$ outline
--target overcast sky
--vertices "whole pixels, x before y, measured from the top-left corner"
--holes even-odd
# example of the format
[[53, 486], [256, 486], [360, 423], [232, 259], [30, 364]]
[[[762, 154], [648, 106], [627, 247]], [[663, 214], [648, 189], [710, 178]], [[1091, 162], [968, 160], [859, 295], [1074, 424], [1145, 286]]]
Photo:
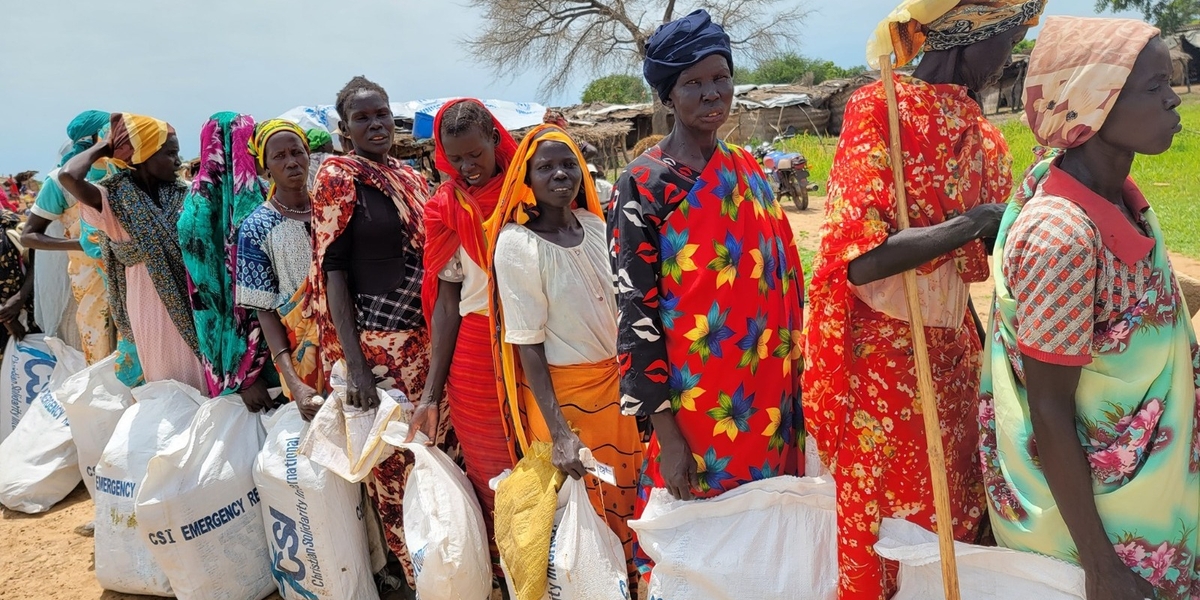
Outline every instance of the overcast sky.
[[[209, 114], [228, 109], [270, 119], [297, 105], [331, 104], [337, 92], [351, 76], [363, 74], [385, 86], [394, 101], [465, 95], [559, 105], [574, 103], [593, 74], [579, 73], [569, 90], [554, 97], [539, 97], [537, 73], [519, 73], [496, 79], [487, 67], [471, 58], [460, 41], [482, 27], [482, 17], [458, 0], [4, 0], [4, 33], [0, 38], [0, 174], [54, 167], [69, 119], [84, 109], [137, 112], [169, 120], [179, 131], [185, 159], [198, 154], [197, 132]], [[897, 0], [807, 0], [813, 12], [803, 28], [804, 41], [797, 51], [847, 66], [865, 63], [864, 42], [879, 19], [892, 9]], [[1050, 0], [1049, 14], [1093, 15], [1094, 0]]]

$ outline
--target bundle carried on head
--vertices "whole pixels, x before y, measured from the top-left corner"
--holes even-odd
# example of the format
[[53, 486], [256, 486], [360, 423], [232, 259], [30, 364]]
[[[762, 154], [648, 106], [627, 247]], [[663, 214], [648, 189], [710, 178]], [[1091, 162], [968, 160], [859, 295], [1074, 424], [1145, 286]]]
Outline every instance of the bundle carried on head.
[[60, 162], [60, 166], [64, 165], [70, 158], [91, 147], [104, 128], [109, 125], [110, 115], [107, 111], [89, 110], [81, 113], [72, 120], [67, 127], [67, 134], [70, 139], [65, 151], [61, 152], [62, 157]]
[[304, 136], [300, 136], [306, 139], [310, 151], [319, 149], [334, 141], [330, 133], [321, 129], [314, 128], [306, 131]]
[[1047, 0], [906, 0], [878, 25], [867, 46], [867, 61], [871, 68], [880, 69], [880, 57], [895, 55], [893, 66], [900, 67], [908, 64], [922, 52], [944, 50], [968, 46], [1022, 26], [1035, 26], [1039, 21]]

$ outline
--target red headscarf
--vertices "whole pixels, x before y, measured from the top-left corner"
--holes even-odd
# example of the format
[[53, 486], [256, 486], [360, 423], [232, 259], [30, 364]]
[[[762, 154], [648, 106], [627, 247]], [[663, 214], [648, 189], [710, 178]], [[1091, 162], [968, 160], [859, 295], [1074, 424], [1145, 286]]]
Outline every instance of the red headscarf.
[[517, 144], [507, 130], [492, 116], [500, 138], [496, 150], [496, 163], [500, 172], [481, 187], [470, 187], [446, 157], [441, 137], [441, 127], [445, 113], [453, 106], [463, 102], [471, 102], [483, 107], [482, 103], [474, 99], [458, 99], [445, 104], [434, 118], [435, 145], [435, 167], [450, 177], [436, 191], [425, 207], [426, 243], [424, 253], [425, 273], [422, 288], [422, 305], [427, 324], [432, 325], [432, 317], [438, 294], [438, 274], [461, 245], [469, 257], [486, 271], [488, 267], [488, 255], [484, 223], [491, 217], [499, 201], [506, 173], [517, 151]]

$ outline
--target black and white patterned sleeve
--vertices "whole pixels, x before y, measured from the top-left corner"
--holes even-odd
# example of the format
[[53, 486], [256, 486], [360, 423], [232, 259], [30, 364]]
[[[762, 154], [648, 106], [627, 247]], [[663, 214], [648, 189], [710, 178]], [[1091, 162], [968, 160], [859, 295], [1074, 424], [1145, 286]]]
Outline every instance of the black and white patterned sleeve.
[[631, 166], [617, 182], [608, 211], [610, 254], [615, 281], [618, 315], [618, 331], [617, 346], [620, 376], [621, 405], [623, 414], [644, 418], [671, 408], [668, 383], [668, 357], [659, 308], [659, 227], [661, 220], [656, 212], [659, 208], [645, 185], [638, 184], [639, 179], [648, 180], [648, 173], [639, 174], [637, 166]]

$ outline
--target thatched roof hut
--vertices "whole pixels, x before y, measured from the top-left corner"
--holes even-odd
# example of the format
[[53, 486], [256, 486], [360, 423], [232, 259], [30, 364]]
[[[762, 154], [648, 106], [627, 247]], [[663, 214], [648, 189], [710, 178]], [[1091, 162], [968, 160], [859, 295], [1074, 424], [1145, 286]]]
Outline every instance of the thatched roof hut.
[[624, 123], [626, 127], [625, 147], [630, 148], [643, 138], [652, 134], [652, 124], [655, 107], [653, 103], [646, 103], [627, 105], [614, 105], [602, 103], [592, 103], [569, 107], [561, 110], [567, 117], [571, 126], [589, 127], [607, 123]]
[[[628, 121], [582, 122], [568, 119], [567, 131], [576, 141], [585, 142], [597, 148], [600, 156], [593, 162], [604, 171], [616, 170], [624, 167], [630, 160], [628, 153], [628, 137], [634, 126]], [[521, 133], [519, 139], [524, 137], [526, 131]]]

